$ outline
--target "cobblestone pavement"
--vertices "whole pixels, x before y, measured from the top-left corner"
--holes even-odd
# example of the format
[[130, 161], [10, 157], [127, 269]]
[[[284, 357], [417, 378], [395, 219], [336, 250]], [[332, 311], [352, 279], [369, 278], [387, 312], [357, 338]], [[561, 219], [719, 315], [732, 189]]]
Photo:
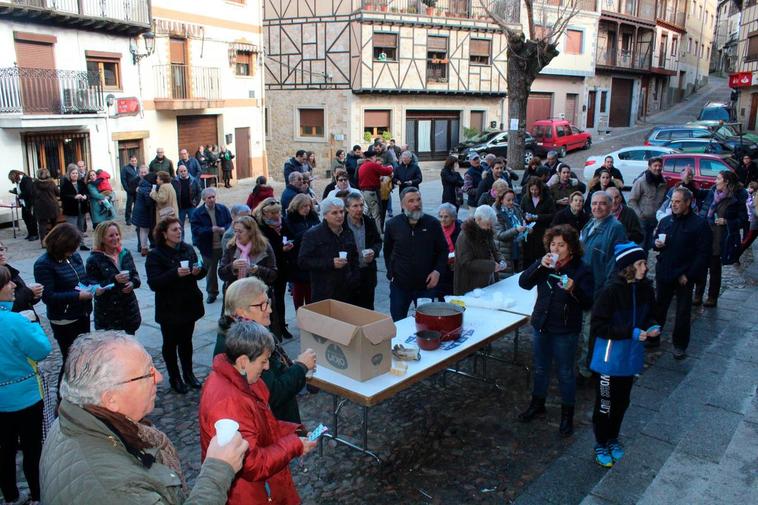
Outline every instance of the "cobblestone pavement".
[[[557, 387], [554, 380], [549, 396], [547, 420], [524, 425], [516, 421], [516, 415], [528, 402], [530, 394], [528, 375], [523, 367], [491, 362], [487, 373], [503, 386], [502, 390], [460, 376], [432, 377], [371, 409], [369, 415], [369, 444], [384, 459], [382, 464], [341, 446], [326, 443], [322, 457], [316, 451], [293, 465], [294, 480], [305, 504], [418, 504], [508, 503], [553, 460], [573, 442], [559, 438], [557, 432], [560, 409]], [[197, 427], [198, 393], [193, 391], [184, 396], [173, 393], [165, 382], [160, 385], [155, 409], [150, 417], [176, 444], [188, 481], [193, 482], [200, 468], [199, 434]], [[220, 303], [206, 305], [206, 314], [197, 324], [194, 338], [196, 375], [202, 378], [208, 374]], [[160, 354], [161, 336], [154, 318], [154, 296], [144, 284], [137, 292], [144, 323], [136, 335], [151, 353], [158, 369], [165, 370]], [[10, 263], [21, 271], [23, 278], [32, 279], [33, 262], [41, 251], [38, 244], [12, 238], [11, 229], [1, 229], [0, 237], [9, 248]], [[332, 396], [323, 393], [302, 395], [299, 400], [304, 423], [311, 428], [322, 422], [331, 426]], [[439, 164], [429, 163], [424, 168], [425, 181], [421, 187], [426, 211], [433, 213], [440, 201]], [[592, 392], [588, 387], [577, 391], [576, 429], [579, 434], [591, 429]], [[362, 410], [349, 403], [340, 413], [341, 433], [359, 442]], [[244, 201], [253, 184], [246, 181], [229, 190], [219, 189], [219, 201], [228, 205]], [[388, 313], [388, 286], [381, 258], [377, 295], [377, 310]], [[285, 346], [292, 356], [298, 355], [299, 343], [291, 298], [287, 297], [287, 319], [295, 338]], [[740, 268], [724, 267], [724, 289], [745, 286]], [[528, 365], [531, 361], [530, 330], [527, 326], [521, 330], [521, 349], [518, 358]], [[512, 336], [494, 343], [493, 350], [509, 359], [513, 357]], [[60, 365], [60, 355], [55, 344], [54, 353], [41, 365], [52, 377]], [[126, 230], [124, 244], [132, 251], [137, 250], [133, 230]], [[667, 350], [647, 354], [648, 367]], [[144, 281], [144, 259], [136, 253], [135, 260]], [[317, 179], [314, 190], [320, 195], [326, 181]], [[472, 359], [461, 364], [463, 369], [472, 370]], [[753, 260], [749, 251], [744, 257], [743, 265]], [[700, 307], [694, 310], [696, 319], [705, 309]], [[394, 209], [399, 212], [399, 203], [395, 194]], [[280, 193], [283, 185], [275, 183], [276, 193]], [[604, 152], [611, 149], [592, 146]], [[571, 156], [588, 156], [586, 152]], [[19, 480], [23, 481], [19, 463]]]

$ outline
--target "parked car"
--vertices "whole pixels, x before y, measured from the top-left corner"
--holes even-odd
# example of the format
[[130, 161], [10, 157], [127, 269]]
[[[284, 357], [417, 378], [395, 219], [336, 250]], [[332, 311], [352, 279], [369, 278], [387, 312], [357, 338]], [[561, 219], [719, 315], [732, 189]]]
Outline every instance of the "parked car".
[[669, 145], [670, 141], [689, 139], [713, 139], [728, 144], [737, 157], [744, 152], [752, 156], [758, 154], [758, 143], [748, 142], [738, 136], [734, 136], [728, 137], [706, 126], [688, 124], [690, 125], [658, 126], [652, 129], [648, 134], [644, 143], [646, 145]]
[[665, 145], [681, 152], [690, 153], [721, 154], [734, 155], [734, 150], [728, 143], [712, 138], [694, 138], [692, 139], [683, 139], [673, 140], [665, 144]]
[[565, 157], [568, 151], [579, 149], [589, 149], [592, 142], [592, 138], [590, 134], [583, 131], [566, 120], [556, 119], [540, 120], [535, 122], [532, 128], [532, 135], [536, 140], [538, 145], [547, 151], [554, 150], [558, 152], [559, 158]]
[[[479, 143], [464, 147], [458, 151], [454, 151], [449, 154], [456, 156], [461, 166], [468, 166], [468, 156], [472, 151], [478, 153], [482, 158], [487, 154], [493, 154], [499, 157], [507, 158], [508, 138], [508, 132], [504, 131], [492, 132], [483, 138], [486, 139]], [[536, 141], [530, 134], [525, 133], [525, 143], [524, 160], [526, 164], [535, 156], [544, 157], [547, 151], [542, 147], [538, 145]]]
[[737, 165], [737, 161], [730, 157], [721, 156], [712, 154], [678, 153], [663, 156], [663, 167], [662, 174], [667, 183], [668, 187], [672, 187], [681, 180], [681, 172], [687, 167], [693, 169], [694, 179], [699, 185], [701, 189], [707, 189], [714, 186], [717, 174], [724, 170], [730, 170], [736, 173]]
[[457, 157], [461, 162], [464, 150], [473, 146], [488, 142], [488, 141], [503, 132], [500, 130], [488, 130], [480, 133], [455, 145], [449, 155]]
[[595, 170], [604, 164], [605, 157], [610, 156], [613, 158], [614, 166], [619, 169], [624, 179], [626, 187], [631, 187], [633, 180], [647, 169], [647, 163], [650, 158], [659, 157], [665, 154], [675, 153], [677, 151], [669, 147], [649, 146], [630, 146], [614, 151], [601, 156], [590, 156], [585, 163], [584, 174], [585, 181], [589, 181], [594, 175]]
[[758, 144], [758, 134], [747, 131], [740, 132], [741, 129], [737, 123], [726, 123], [722, 121], [710, 120], [705, 120], [701, 121], [696, 121], [688, 122], [686, 126], [706, 127], [716, 131], [716, 133], [726, 138], [731, 138], [733, 137], [738, 139], [742, 136], [742, 140], [746, 146], [752, 144]]
[[703, 107], [697, 117], [698, 120], [715, 120], [727, 122], [735, 120], [735, 114], [734, 109], [730, 103], [722, 102], [707, 102]]

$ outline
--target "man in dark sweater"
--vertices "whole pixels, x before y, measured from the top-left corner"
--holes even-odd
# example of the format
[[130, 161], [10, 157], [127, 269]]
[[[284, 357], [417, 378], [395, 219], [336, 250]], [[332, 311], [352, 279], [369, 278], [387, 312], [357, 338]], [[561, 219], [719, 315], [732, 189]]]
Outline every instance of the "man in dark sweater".
[[436, 288], [442, 271], [447, 267], [448, 250], [446, 240], [439, 221], [433, 217], [423, 213], [420, 193], [416, 188], [408, 187], [401, 194], [401, 202], [403, 213], [387, 221], [385, 230], [384, 257], [388, 278], [390, 282], [390, 310], [393, 321], [397, 321], [406, 317], [411, 302], [419, 298], [436, 298], [437, 294]]
[[39, 239], [38, 234], [37, 222], [34, 213], [34, 180], [23, 172], [16, 170], [11, 170], [8, 175], [9, 180], [13, 183], [19, 186], [9, 191], [16, 196], [21, 207], [22, 218], [27, 228], [27, 233], [26, 240], [31, 241], [35, 241]]
[[171, 177], [175, 176], [174, 166], [172, 161], [165, 156], [165, 152], [163, 148], [158, 148], [156, 151], [156, 157], [150, 162], [149, 167], [149, 173], [157, 173], [163, 171], [167, 172]]
[[136, 196], [136, 190], [131, 189], [133, 181], [138, 178], [138, 160], [136, 156], [131, 156], [129, 159], [129, 163], [121, 168], [120, 175], [120, 180], [122, 188], [126, 193], [127, 197], [125, 207], [125, 221], [127, 226], [131, 226], [131, 215]]
[[200, 199], [201, 189], [197, 179], [189, 174], [188, 167], [180, 164], [177, 168], [178, 174], [176, 178], [172, 179], [172, 185], [176, 193], [179, 212], [178, 218], [181, 223], [182, 229], [182, 237], [184, 240], [184, 227], [185, 221], [189, 219], [192, 211], [199, 203]]
[[615, 187], [609, 187], [604, 191], [613, 199], [612, 203], [611, 212], [624, 227], [626, 231], [628, 240], [641, 245], [644, 239], [644, 235], [640, 221], [635, 211], [625, 205], [621, 192]]

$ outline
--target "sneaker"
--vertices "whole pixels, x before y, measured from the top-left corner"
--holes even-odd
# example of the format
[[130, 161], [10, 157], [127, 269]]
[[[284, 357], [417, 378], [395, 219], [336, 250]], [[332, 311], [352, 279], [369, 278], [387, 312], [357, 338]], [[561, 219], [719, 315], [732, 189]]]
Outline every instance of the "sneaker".
[[606, 468], [610, 468], [614, 465], [614, 461], [611, 455], [607, 446], [600, 445], [596, 445], [594, 449], [595, 453], [595, 462], [599, 465]]
[[616, 438], [608, 442], [607, 449], [614, 463], [622, 459], [625, 453], [623, 446]]
[[674, 359], [679, 360], [683, 360], [686, 356], [685, 350], [677, 347], [674, 347], [673, 351], [673, 355]]

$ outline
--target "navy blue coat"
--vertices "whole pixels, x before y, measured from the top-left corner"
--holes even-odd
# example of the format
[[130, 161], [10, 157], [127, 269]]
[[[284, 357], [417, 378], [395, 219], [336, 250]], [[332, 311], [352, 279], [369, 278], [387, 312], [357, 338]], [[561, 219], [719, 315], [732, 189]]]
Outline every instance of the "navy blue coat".
[[[201, 206], [196, 208], [192, 211], [190, 219], [193, 243], [199, 250], [202, 256], [209, 257], [213, 255], [213, 236], [212, 223], [206, 205], [202, 204]], [[227, 207], [222, 204], [216, 203], [214, 208], [216, 223], [217, 226], [222, 227], [226, 230], [231, 226], [232, 222], [231, 214]]]
[[70, 258], [62, 261], [57, 261], [45, 253], [36, 260], [34, 267], [34, 280], [44, 286], [42, 299], [46, 306], [48, 319], [55, 320], [88, 318], [92, 310], [92, 300], [79, 301], [79, 291], [75, 289], [80, 282], [86, 285], [90, 283], [82, 258], [78, 253], [74, 253]]
[[305, 218], [298, 213], [287, 213], [283, 229], [285, 234], [290, 242], [294, 243], [294, 247], [289, 251], [283, 254], [287, 265], [287, 279], [292, 282], [305, 283], [310, 282], [309, 272], [303, 270], [298, 267], [298, 257], [304, 234], [311, 228], [318, 225], [320, 221], [316, 212], [312, 211]]
[[147, 179], [141, 179], [137, 187], [136, 196], [131, 218], [131, 222], [136, 226], [143, 228], [152, 228], [154, 223], [155, 214], [154, 207], [155, 203], [149, 195], [152, 189], [152, 183]]
[[[407, 165], [400, 163], [394, 168], [393, 179], [394, 183], [398, 186], [399, 192], [408, 187], [414, 187], [418, 188], [422, 181], [422, 173], [417, 163], [412, 161]], [[406, 181], [412, 181], [407, 184]]]
[[712, 231], [705, 220], [691, 210], [686, 215], [682, 216], [672, 214], [662, 219], [658, 225], [656, 234], [663, 233], [667, 234], [665, 243], [663, 248], [653, 248], [659, 252], [656, 263], [656, 278], [657, 282], [670, 283], [675, 282], [683, 273], [690, 280], [702, 279], [706, 273], [706, 269], [710, 259], [712, 247]]

